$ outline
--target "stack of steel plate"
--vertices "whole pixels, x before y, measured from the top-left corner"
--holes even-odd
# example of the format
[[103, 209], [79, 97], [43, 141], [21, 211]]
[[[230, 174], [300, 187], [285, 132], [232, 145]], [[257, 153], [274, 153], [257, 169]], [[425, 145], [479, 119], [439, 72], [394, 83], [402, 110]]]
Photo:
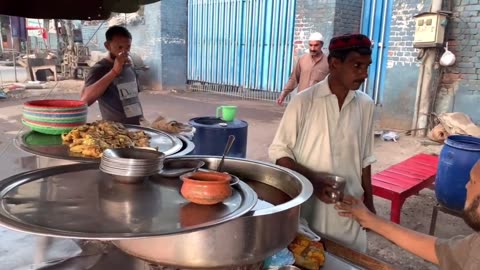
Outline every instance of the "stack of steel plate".
[[162, 170], [165, 156], [163, 153], [151, 150], [134, 148], [118, 148], [116, 149], [108, 149], [103, 152], [100, 165], [100, 170], [113, 176], [115, 180], [128, 183], [134, 183], [142, 181], [145, 177], [157, 174]]

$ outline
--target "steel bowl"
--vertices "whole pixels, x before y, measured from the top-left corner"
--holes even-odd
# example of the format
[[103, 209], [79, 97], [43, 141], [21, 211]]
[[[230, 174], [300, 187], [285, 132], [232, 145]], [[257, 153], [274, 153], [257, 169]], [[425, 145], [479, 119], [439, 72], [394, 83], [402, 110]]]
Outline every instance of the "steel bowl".
[[144, 181], [147, 177], [158, 173], [163, 166], [163, 161], [165, 156], [162, 152], [136, 148], [118, 148], [114, 149], [106, 149], [101, 157], [100, 170], [108, 174], [112, 175], [114, 180], [119, 182], [132, 184]]
[[[298, 228], [298, 221], [300, 214], [300, 205], [309, 199], [313, 192], [313, 187], [305, 177], [293, 171], [272, 164], [251, 160], [232, 158], [225, 158], [224, 171], [235, 175], [247, 183], [256, 191], [260, 198], [274, 204], [274, 206], [250, 212], [244, 216], [222, 224], [193, 232], [146, 238], [117, 240], [112, 242], [118, 247], [127, 253], [161, 265], [170, 265], [179, 268], [213, 268], [237, 266], [257, 263], [286, 247], [295, 238]], [[182, 159], [201, 159], [206, 163], [205, 167], [212, 170], [217, 168], [221, 157], [197, 156], [182, 157]], [[272, 193], [272, 187], [279, 192], [276, 196], [270, 197]]]
[[201, 160], [189, 159], [177, 158], [168, 158], [164, 160], [163, 167], [159, 174], [164, 177], [178, 177], [186, 173], [193, 172], [204, 166], [206, 163]]
[[301, 270], [301, 269], [293, 265], [286, 265], [279, 267], [278, 270]]
[[103, 158], [113, 159], [117, 162], [125, 163], [140, 162], [148, 162], [154, 160], [164, 160], [165, 154], [154, 150], [137, 148], [120, 148], [106, 149], [103, 153]]

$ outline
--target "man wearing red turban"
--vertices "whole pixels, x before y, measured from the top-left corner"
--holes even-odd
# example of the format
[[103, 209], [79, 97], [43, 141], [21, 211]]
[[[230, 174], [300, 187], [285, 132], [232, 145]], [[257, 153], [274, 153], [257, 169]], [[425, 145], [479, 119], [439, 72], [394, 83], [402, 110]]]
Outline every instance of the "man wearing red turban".
[[371, 42], [365, 35], [356, 34], [336, 37], [330, 41], [328, 61], [330, 74], [325, 80], [305, 90], [294, 97], [287, 107], [269, 151], [270, 158], [277, 164], [294, 170], [302, 174], [312, 182], [316, 194], [302, 208], [302, 214], [307, 220], [314, 231], [361, 251], [366, 251], [367, 242], [366, 233], [356, 220], [340, 218], [334, 208], [332, 197], [332, 184], [325, 177], [325, 173], [340, 176], [346, 180], [344, 194], [362, 200], [369, 209], [374, 212], [371, 178], [371, 165], [375, 160], [373, 153], [373, 122], [374, 104], [371, 98], [361, 91], [357, 91], [368, 76], [368, 68], [371, 63]]

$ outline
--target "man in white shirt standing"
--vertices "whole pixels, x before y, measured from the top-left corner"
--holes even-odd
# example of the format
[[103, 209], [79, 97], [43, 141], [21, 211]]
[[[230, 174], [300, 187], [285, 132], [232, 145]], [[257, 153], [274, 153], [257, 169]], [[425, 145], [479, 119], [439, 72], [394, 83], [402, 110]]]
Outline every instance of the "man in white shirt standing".
[[349, 246], [365, 253], [367, 245], [366, 233], [354, 219], [340, 219], [328, 194], [332, 191], [331, 184], [321, 176], [325, 173], [341, 176], [346, 179], [345, 194], [361, 199], [370, 210], [375, 213], [371, 182], [371, 165], [375, 160], [373, 153], [373, 122], [374, 104], [371, 98], [361, 91], [357, 91], [368, 76], [368, 68], [371, 63], [371, 42], [365, 35], [353, 34], [333, 38], [330, 43], [328, 59], [330, 74], [326, 79], [295, 96], [286, 108], [275, 137], [269, 149], [269, 156], [277, 164], [294, 170], [302, 174], [314, 184], [315, 194], [302, 208], [302, 216], [306, 218], [313, 231]]

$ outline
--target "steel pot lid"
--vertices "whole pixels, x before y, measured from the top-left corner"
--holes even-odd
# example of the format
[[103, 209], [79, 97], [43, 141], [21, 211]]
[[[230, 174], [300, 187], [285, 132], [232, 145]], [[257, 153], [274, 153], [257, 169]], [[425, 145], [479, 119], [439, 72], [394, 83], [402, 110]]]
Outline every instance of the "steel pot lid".
[[219, 224], [243, 216], [253, 208], [257, 201], [257, 195], [248, 185], [242, 182], [232, 187], [232, 196], [222, 203], [212, 206], [203, 206], [190, 203], [183, 198], [179, 191], [182, 183], [181, 179], [163, 178], [156, 174], [140, 184], [124, 184], [114, 181], [112, 177], [100, 171], [95, 163], [79, 163], [42, 169], [16, 175], [0, 181], [0, 225], [22, 232], [49, 236], [84, 239], [116, 240], [168, 235], [193, 231]]
[[[88, 162], [99, 163], [101, 159], [76, 155], [69, 152], [68, 146], [63, 144], [62, 140], [60, 135], [48, 135], [29, 130], [21, 133], [15, 138], [15, 142], [16, 146], [25, 151], [37, 155], [51, 158], [68, 160], [80, 162]], [[174, 155], [182, 149], [184, 143], [178, 137], [165, 132], [141, 126], [124, 124], [125, 128], [130, 131], [143, 131], [151, 137], [150, 142], [150, 147], [155, 148], [167, 156]]]

